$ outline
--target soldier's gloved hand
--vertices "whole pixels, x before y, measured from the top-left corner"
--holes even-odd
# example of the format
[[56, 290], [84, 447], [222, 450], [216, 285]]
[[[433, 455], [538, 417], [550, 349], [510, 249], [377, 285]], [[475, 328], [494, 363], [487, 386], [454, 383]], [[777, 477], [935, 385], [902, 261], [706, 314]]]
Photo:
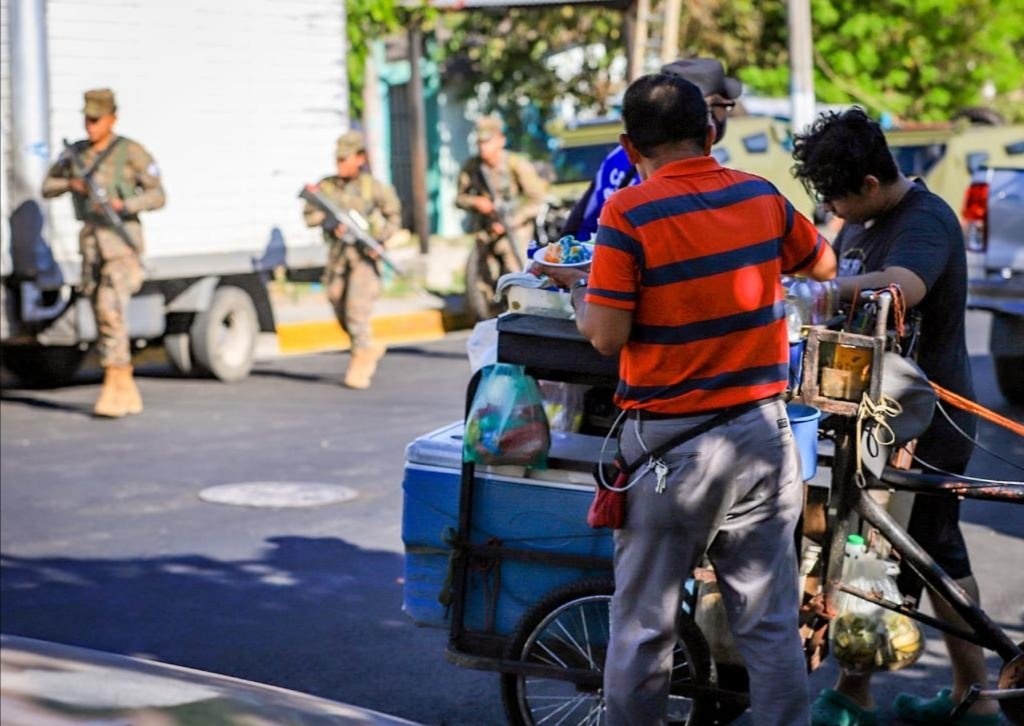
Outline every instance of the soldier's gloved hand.
[[490, 231], [495, 235], [499, 236], [505, 234], [505, 227], [499, 222], [493, 222], [490, 226]]
[[69, 190], [77, 194], [86, 195], [88, 194], [88, 187], [86, 181], [79, 177], [75, 177], [68, 180], [68, 184]]
[[110, 200], [110, 205], [112, 209], [120, 214], [124, 211], [125, 205], [124, 201], [119, 198], [115, 198]]
[[340, 223], [335, 226], [333, 230], [333, 234], [339, 239], [343, 238], [347, 231], [347, 228], [344, 224]]

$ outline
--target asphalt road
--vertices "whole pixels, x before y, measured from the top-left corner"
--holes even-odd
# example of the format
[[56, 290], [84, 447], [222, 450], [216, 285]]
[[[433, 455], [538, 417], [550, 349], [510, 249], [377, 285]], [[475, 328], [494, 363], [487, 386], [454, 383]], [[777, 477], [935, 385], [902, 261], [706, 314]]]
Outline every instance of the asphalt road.
[[[375, 387], [365, 392], [348, 391], [337, 384], [348, 355], [335, 353], [263, 361], [248, 380], [235, 385], [174, 377], [161, 365], [144, 369], [140, 383], [147, 407], [144, 415], [120, 421], [95, 421], [89, 416], [99, 377], [85, 372], [72, 387], [45, 391], [18, 389], [7, 380], [0, 403], [2, 478], [0, 612], [4, 632], [147, 657], [287, 687], [434, 724], [474, 726], [503, 723], [496, 675], [458, 668], [444, 661], [445, 632], [414, 627], [400, 610], [402, 596], [401, 489], [405, 445], [419, 435], [460, 418], [468, 374], [464, 334], [440, 342], [393, 349], [383, 361]], [[1019, 641], [1024, 638], [1024, 507], [966, 501], [962, 516], [987, 612]], [[312, 482], [347, 486], [359, 492], [353, 501], [306, 509], [267, 509], [206, 503], [197, 494], [211, 485], [256, 481]], [[945, 685], [946, 671], [939, 638], [931, 632], [926, 656], [912, 669], [875, 678], [883, 706], [898, 689], [929, 693]], [[972, 358], [981, 402], [1019, 421], [1024, 411], [1008, 408], [992, 387], [990, 362], [983, 356]], [[1008, 459], [1024, 463], [1024, 442], [1006, 432], [983, 424], [982, 441]], [[1022, 478], [1011, 466], [978, 452], [970, 473], [997, 478]], [[814, 686], [829, 685], [836, 671], [830, 662], [813, 674]], [[981, 330], [973, 327], [972, 351], [982, 351]], [[747, 715], [737, 723], [757, 723]]]

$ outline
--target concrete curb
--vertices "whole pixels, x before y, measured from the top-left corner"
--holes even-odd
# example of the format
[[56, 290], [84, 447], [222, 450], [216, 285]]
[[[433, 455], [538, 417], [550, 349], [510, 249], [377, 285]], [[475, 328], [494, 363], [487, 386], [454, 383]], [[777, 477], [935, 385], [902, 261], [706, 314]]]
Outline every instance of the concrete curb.
[[[450, 296], [444, 300], [443, 308], [420, 308], [375, 315], [370, 322], [375, 340], [386, 345], [395, 345], [437, 340], [452, 331], [472, 328], [473, 322], [463, 309], [462, 296]], [[292, 355], [337, 350], [348, 350], [351, 345], [350, 339], [335, 319], [316, 318], [303, 320], [284, 320], [277, 323], [277, 353], [281, 355]]]

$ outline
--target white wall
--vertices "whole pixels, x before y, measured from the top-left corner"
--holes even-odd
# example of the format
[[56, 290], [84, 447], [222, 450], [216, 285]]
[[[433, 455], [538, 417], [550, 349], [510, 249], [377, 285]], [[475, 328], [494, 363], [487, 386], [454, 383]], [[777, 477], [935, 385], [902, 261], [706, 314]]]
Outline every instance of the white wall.
[[[276, 226], [290, 245], [318, 240], [318, 232], [303, 226], [298, 192], [303, 184], [333, 172], [334, 139], [347, 127], [347, 89], [344, 72], [344, 0], [72, 0], [50, 0], [47, 7], [50, 68], [52, 149], [60, 150], [62, 138], [82, 139], [82, 93], [89, 88], [110, 87], [115, 91], [119, 109], [118, 132], [143, 144], [154, 156], [161, 171], [168, 200], [166, 208], [143, 215], [148, 257], [240, 250], [261, 251]], [[54, 246], [66, 252], [76, 250], [78, 227], [67, 195], [51, 202]]]

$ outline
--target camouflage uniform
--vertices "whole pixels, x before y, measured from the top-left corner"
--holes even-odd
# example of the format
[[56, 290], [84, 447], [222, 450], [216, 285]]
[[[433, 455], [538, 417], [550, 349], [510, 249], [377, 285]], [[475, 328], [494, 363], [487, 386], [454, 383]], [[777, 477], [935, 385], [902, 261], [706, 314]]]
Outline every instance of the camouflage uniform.
[[[475, 232], [476, 244], [501, 258], [506, 270], [517, 271], [521, 266], [515, 254], [516, 249], [522, 255], [534, 233], [533, 223], [541, 210], [546, 192], [546, 185], [528, 159], [516, 153], [504, 152], [501, 165], [491, 168], [478, 156], [471, 157], [463, 166], [459, 174], [456, 206], [469, 212], [471, 227]], [[481, 215], [473, 205], [473, 198], [479, 196], [489, 197], [501, 215]], [[503, 217], [508, 222], [507, 235], [496, 239], [489, 226]], [[492, 117], [485, 117], [478, 125], [478, 138], [484, 141], [484, 134], [492, 131], [494, 123], [485, 123]]]
[[[380, 293], [380, 280], [377, 263], [362, 250], [361, 246], [336, 237], [332, 231], [324, 230], [324, 239], [330, 246], [323, 284], [341, 327], [351, 338], [353, 351], [366, 350], [373, 346], [370, 323], [373, 306]], [[322, 193], [341, 208], [356, 211], [370, 223], [370, 235], [383, 243], [399, 230], [401, 223], [400, 201], [393, 187], [375, 179], [367, 172], [362, 172], [351, 180], [332, 175], [322, 179], [319, 184]], [[325, 214], [307, 201], [304, 210], [304, 217], [308, 226], [317, 226], [324, 222]]]
[[[99, 357], [104, 367], [129, 365], [131, 358], [128, 332], [125, 316], [131, 296], [141, 288], [144, 274], [140, 258], [144, 244], [138, 213], [161, 208], [166, 202], [158, 171], [151, 155], [138, 143], [118, 136], [113, 143], [117, 145], [101, 162], [94, 175], [96, 182], [107, 191], [108, 198], [125, 200], [121, 215], [126, 229], [139, 251], [134, 251], [108, 223], [97, 206], [84, 195], [72, 193], [76, 217], [83, 222], [79, 240], [82, 259], [81, 292], [91, 300], [97, 324]], [[75, 176], [70, 155], [66, 152], [51, 168], [43, 185], [43, 197], [52, 198], [69, 191], [69, 180]], [[74, 144], [73, 149], [83, 167], [88, 168], [100, 154], [85, 140]]]

